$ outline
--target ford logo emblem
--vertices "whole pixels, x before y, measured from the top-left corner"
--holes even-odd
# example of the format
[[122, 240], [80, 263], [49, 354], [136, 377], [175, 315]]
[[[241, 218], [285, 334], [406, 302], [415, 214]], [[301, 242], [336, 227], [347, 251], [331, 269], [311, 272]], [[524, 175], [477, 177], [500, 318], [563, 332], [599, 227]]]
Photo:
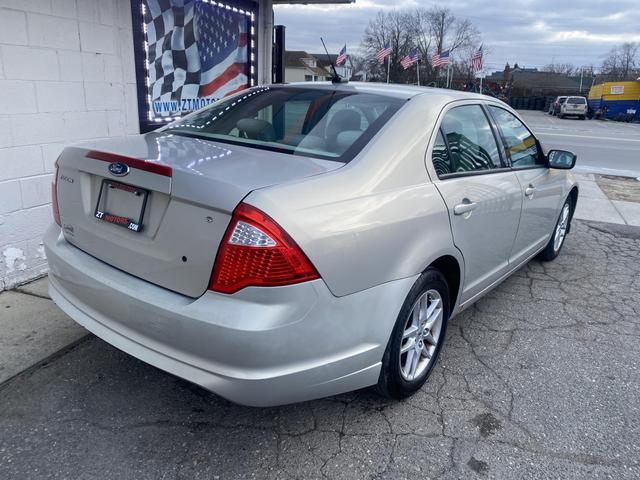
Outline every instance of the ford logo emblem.
[[129, 166], [121, 162], [112, 162], [108, 167], [109, 172], [113, 175], [116, 176], [124, 176], [128, 174], [130, 170]]

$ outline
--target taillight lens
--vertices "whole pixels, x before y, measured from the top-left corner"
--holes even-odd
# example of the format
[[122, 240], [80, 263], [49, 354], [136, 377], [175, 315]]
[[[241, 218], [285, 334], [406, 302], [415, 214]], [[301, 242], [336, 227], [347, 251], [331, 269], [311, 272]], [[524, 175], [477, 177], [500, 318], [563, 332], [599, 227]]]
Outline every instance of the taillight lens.
[[230, 294], [248, 286], [279, 286], [293, 284], [320, 278], [315, 268], [293, 239], [270, 217], [258, 209], [242, 202], [235, 210], [220, 247], [214, 267], [209, 289], [219, 292]]
[[55, 167], [55, 173], [54, 180], [51, 185], [52, 214], [55, 222], [61, 227], [61, 222], [58, 201], [57, 191], [58, 171], [58, 164], [57, 159], [54, 165]]

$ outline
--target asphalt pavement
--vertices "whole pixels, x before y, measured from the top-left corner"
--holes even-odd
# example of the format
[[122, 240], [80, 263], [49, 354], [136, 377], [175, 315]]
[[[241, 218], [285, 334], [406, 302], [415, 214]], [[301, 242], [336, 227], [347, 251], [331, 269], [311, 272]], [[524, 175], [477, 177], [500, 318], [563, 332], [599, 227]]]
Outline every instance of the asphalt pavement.
[[265, 409], [236, 406], [204, 390], [136, 360], [92, 336], [0, 386], [0, 478], [156, 479], [161, 478], [202, 479], [361, 479], [443, 478], [448, 479], [535, 479], [640, 478], [640, 228], [576, 221], [561, 255], [550, 264], [533, 261], [450, 324], [442, 356], [426, 386], [412, 398], [400, 402], [383, 399], [365, 390], [305, 403]]
[[548, 147], [569, 150], [579, 155], [575, 171], [636, 177], [640, 177], [640, 124], [623, 123], [603, 120], [580, 120], [572, 117], [560, 119], [549, 115], [545, 112], [537, 111], [520, 111], [518, 112], [544, 144]]

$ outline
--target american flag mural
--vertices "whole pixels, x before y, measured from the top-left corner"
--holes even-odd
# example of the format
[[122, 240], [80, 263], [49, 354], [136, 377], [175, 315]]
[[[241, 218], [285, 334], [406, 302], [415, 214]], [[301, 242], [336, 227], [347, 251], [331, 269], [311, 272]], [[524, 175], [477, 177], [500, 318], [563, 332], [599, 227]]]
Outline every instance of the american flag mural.
[[209, 101], [221, 98], [249, 86], [249, 38], [250, 20], [249, 13], [244, 13], [202, 0], [143, 0], [143, 19], [147, 44], [148, 84], [152, 116], [157, 117], [169, 117], [190, 112], [206, 105]]

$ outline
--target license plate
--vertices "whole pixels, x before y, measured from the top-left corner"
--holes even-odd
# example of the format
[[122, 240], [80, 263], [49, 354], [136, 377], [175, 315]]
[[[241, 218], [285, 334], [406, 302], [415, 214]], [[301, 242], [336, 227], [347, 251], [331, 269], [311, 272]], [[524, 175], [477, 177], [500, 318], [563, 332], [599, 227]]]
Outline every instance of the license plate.
[[104, 179], [101, 184], [100, 190], [94, 215], [97, 219], [123, 227], [134, 232], [139, 232], [143, 230], [142, 222], [149, 193], [148, 190], [114, 181], [108, 179]]

